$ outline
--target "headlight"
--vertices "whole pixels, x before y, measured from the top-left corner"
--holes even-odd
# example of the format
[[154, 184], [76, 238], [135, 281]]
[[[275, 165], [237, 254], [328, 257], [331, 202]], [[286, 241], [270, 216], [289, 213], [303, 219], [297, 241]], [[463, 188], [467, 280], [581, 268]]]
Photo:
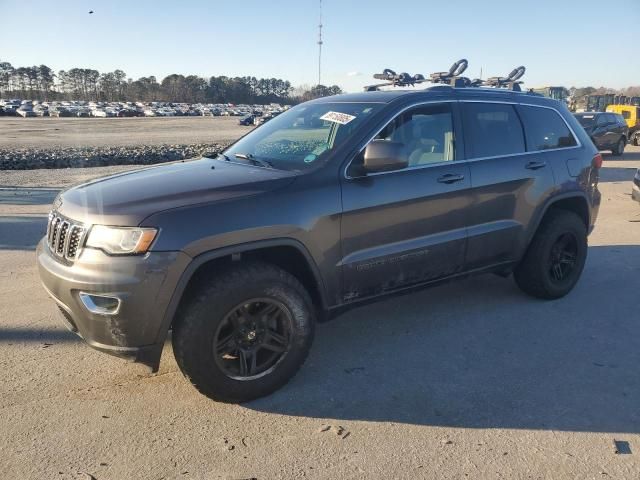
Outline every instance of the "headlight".
[[157, 229], [153, 228], [121, 227], [116, 227], [97, 225], [93, 225], [90, 231], [86, 243], [86, 247], [100, 249], [110, 254], [136, 254], [145, 253], [153, 241], [157, 234]]

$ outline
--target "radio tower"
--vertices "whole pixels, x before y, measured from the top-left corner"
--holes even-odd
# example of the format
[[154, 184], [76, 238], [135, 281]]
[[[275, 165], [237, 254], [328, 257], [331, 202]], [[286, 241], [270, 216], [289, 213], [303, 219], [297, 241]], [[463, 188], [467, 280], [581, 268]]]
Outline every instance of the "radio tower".
[[318, 30], [318, 44], [319, 48], [318, 53], [318, 85], [322, 84], [321, 83], [321, 60], [323, 40], [322, 39], [322, 27], [323, 29], [322, 20], [322, 0], [319, 0], [320, 10]]

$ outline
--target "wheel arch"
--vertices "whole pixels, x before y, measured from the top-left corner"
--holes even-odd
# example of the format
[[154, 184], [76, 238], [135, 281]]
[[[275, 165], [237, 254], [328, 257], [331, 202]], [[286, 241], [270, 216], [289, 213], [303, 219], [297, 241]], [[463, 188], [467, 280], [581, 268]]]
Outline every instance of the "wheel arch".
[[161, 344], [165, 341], [166, 335], [181, 304], [189, 298], [189, 293], [195, 289], [197, 284], [222, 265], [230, 264], [235, 261], [260, 260], [277, 265], [293, 275], [307, 288], [317, 310], [321, 317], [328, 309], [325, 286], [319, 270], [313, 258], [305, 246], [299, 241], [289, 238], [274, 239], [245, 243], [205, 252], [195, 257], [181, 275], [165, 313], [157, 337], [157, 343]]
[[533, 237], [538, 230], [542, 222], [547, 215], [555, 209], [567, 210], [577, 214], [581, 218], [585, 225], [587, 232], [590, 232], [591, 224], [591, 213], [587, 196], [584, 192], [569, 192], [553, 197], [547, 202], [538, 217], [534, 227], [530, 232], [527, 244], [527, 247], [531, 242]]

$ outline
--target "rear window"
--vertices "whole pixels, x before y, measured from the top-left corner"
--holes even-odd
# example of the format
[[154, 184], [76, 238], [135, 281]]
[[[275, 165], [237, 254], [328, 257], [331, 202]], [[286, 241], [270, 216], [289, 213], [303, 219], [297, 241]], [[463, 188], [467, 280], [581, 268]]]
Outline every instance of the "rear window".
[[527, 145], [527, 151], [536, 151], [561, 148], [572, 147], [577, 145], [576, 140], [567, 125], [558, 113], [554, 110], [546, 108], [527, 106], [521, 106], [520, 109], [525, 128]]
[[594, 125], [595, 121], [595, 115], [577, 115], [576, 117], [580, 124], [584, 127], [590, 127]]
[[525, 149], [524, 135], [521, 122], [513, 106], [505, 104], [479, 103], [467, 103], [463, 105], [465, 129], [469, 143], [471, 158], [481, 158], [523, 153]]

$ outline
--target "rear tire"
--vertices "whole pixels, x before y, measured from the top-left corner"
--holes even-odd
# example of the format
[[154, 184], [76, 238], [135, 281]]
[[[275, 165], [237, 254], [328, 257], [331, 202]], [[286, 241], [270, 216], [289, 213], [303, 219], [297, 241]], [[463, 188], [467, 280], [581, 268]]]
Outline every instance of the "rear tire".
[[268, 395], [286, 384], [297, 372], [308, 355], [314, 334], [314, 308], [309, 294], [296, 278], [274, 265], [258, 262], [233, 265], [217, 274], [180, 310], [175, 322], [172, 339], [175, 358], [182, 372], [198, 391], [214, 400], [232, 403], [242, 402]]
[[623, 136], [618, 142], [615, 148], [612, 150], [612, 154], [616, 156], [620, 156], [623, 155], [626, 142]]
[[515, 268], [514, 275], [516, 283], [521, 290], [534, 297], [544, 299], [556, 299], [564, 296], [570, 292], [577, 282], [583, 270], [587, 255], [587, 232], [583, 221], [577, 214], [564, 210], [552, 210], [545, 216], [520, 264]]

